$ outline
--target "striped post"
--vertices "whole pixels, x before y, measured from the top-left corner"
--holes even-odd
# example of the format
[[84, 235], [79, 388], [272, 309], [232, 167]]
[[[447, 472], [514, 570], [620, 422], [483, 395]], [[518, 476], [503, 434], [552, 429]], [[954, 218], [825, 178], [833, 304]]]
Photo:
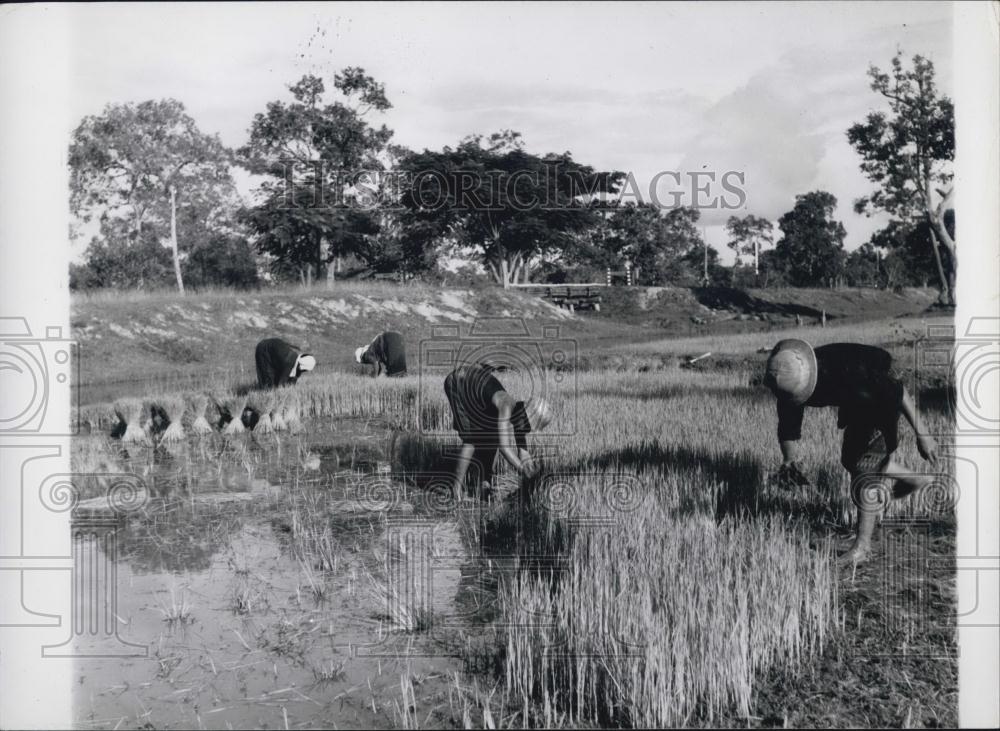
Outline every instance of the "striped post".
[[606, 267], [606, 282], [608, 287], [610, 287], [612, 282], [611, 271], [609, 266], [607, 269]]

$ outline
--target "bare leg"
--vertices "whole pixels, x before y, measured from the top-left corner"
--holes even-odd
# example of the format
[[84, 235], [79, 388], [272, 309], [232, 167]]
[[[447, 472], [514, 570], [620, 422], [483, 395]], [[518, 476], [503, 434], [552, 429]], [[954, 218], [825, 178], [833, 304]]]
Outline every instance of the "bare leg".
[[471, 444], [463, 444], [456, 461], [455, 473], [453, 484], [453, 493], [456, 503], [462, 502], [464, 498], [464, 484], [466, 475], [471, 461], [475, 451], [475, 446]]
[[888, 481], [873, 473], [852, 473], [851, 488], [853, 500], [858, 509], [857, 535], [851, 548], [838, 558], [838, 563], [842, 565], [862, 563], [871, 556], [871, 538], [887, 498], [883, 491]]
[[894, 480], [893, 493], [893, 498], [901, 498], [932, 484], [936, 478], [932, 475], [917, 474], [907, 469], [890, 459], [886, 466], [881, 470], [884, 474]]
[[494, 447], [478, 447], [475, 451], [473, 459], [477, 467], [476, 482], [476, 496], [480, 499], [485, 499], [484, 491], [492, 491], [493, 469], [498, 449]]

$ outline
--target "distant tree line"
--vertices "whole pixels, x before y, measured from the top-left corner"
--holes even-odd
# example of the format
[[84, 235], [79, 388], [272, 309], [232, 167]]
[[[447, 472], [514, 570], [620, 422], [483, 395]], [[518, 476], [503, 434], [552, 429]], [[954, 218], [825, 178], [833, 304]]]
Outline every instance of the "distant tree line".
[[[70, 265], [70, 282], [73, 289], [231, 286], [245, 288], [286, 281], [312, 282], [368, 273], [430, 278], [444, 276], [443, 261], [463, 257], [479, 263], [488, 280], [503, 285], [533, 281], [603, 281], [605, 269], [621, 270], [628, 261], [635, 283], [644, 285], [823, 286], [896, 286], [938, 284], [944, 301], [953, 301], [955, 256], [950, 163], [954, 155], [952, 102], [935, 91], [933, 65], [918, 55], [907, 70], [898, 54], [888, 75], [871, 68], [872, 89], [888, 100], [889, 112], [875, 112], [846, 132], [877, 191], [854, 203], [857, 213], [888, 212], [891, 222], [853, 253], [844, 251], [845, 227], [834, 218], [837, 200], [822, 189], [802, 194], [776, 222], [751, 214], [729, 217], [725, 232], [736, 263], [723, 267], [717, 250], [703, 239], [698, 208], [623, 202], [624, 172], [598, 170], [574, 159], [570, 152], [539, 155], [527, 152], [520, 134], [510, 130], [471, 136], [438, 151], [412, 151], [392, 143], [393, 132], [376, 118], [391, 107], [383, 85], [357, 67], [335, 74], [330, 90], [322, 79], [308, 74], [289, 87], [291, 100], [271, 102], [251, 120], [245, 145], [228, 150], [216, 136], [203, 133], [178, 100], [108, 105], [101, 114], [84, 118], [72, 135], [69, 156], [74, 234], [91, 233], [83, 263]], [[238, 168], [253, 176], [256, 186], [249, 202], [238, 197], [232, 173]]]

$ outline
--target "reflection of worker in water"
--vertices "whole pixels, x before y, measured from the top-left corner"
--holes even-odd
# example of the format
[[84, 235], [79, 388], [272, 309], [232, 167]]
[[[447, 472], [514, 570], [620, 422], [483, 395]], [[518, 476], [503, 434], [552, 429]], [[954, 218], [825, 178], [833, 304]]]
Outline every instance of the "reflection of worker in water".
[[910, 396], [893, 372], [891, 355], [881, 348], [851, 343], [839, 343], [813, 348], [803, 340], [787, 339], [778, 343], [771, 352], [766, 366], [765, 383], [777, 397], [778, 437], [783, 457], [782, 475], [799, 483], [806, 482], [796, 462], [796, 443], [800, 438], [805, 407], [838, 406], [838, 427], [844, 430], [841, 463], [850, 472], [852, 496], [859, 509], [857, 536], [851, 549], [840, 558], [842, 562], [860, 562], [870, 555], [872, 533], [881, 508], [881, 496], [873, 495], [868, 488], [876, 487], [881, 478], [893, 481], [891, 497], [901, 498], [932, 483], [933, 476], [913, 474], [891, 458], [898, 445], [898, 420], [901, 413], [915, 431], [918, 451], [923, 458], [933, 464], [936, 460], [934, 439], [926, 434]]
[[313, 356], [279, 338], [269, 338], [260, 341], [256, 346], [255, 361], [259, 388], [271, 388], [296, 383], [301, 374], [314, 369], [317, 362]]
[[473, 364], [456, 368], [446, 378], [443, 386], [453, 414], [454, 426], [463, 442], [454, 475], [453, 490], [456, 501], [462, 501], [464, 481], [470, 464], [474, 464], [477, 483], [483, 486], [481, 494], [489, 491], [493, 475], [493, 465], [498, 451], [508, 463], [524, 477], [534, 477], [540, 468], [527, 449], [526, 433], [543, 430], [551, 420], [551, 406], [542, 398], [530, 398], [524, 401], [517, 401], [509, 395], [488, 366]]
[[375, 377], [385, 372], [388, 377], [406, 376], [407, 368], [404, 342], [401, 334], [393, 331], [386, 331], [376, 336], [369, 345], [357, 348], [355, 352], [356, 362], [360, 364], [364, 363], [376, 365]]

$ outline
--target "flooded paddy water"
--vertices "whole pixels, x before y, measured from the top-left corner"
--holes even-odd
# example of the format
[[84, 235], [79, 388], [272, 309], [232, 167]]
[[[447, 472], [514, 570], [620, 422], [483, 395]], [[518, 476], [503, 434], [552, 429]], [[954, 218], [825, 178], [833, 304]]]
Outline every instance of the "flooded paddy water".
[[[129, 513], [116, 527], [117, 656], [81, 658], [75, 661], [74, 715], [77, 726], [97, 728], [276, 728], [427, 726], [455, 724], [454, 696], [471, 648], [484, 640], [492, 610], [489, 576], [478, 559], [480, 526], [488, 508], [443, 509], [443, 482], [419, 487], [405, 479], [393, 457], [399, 432], [373, 419], [344, 419], [310, 422], [300, 434], [193, 437], [169, 446], [127, 448], [104, 435], [82, 436], [74, 446], [75, 471], [132, 473], [139, 478], [141, 507]], [[97, 483], [77, 506], [78, 514], [107, 503]]]

